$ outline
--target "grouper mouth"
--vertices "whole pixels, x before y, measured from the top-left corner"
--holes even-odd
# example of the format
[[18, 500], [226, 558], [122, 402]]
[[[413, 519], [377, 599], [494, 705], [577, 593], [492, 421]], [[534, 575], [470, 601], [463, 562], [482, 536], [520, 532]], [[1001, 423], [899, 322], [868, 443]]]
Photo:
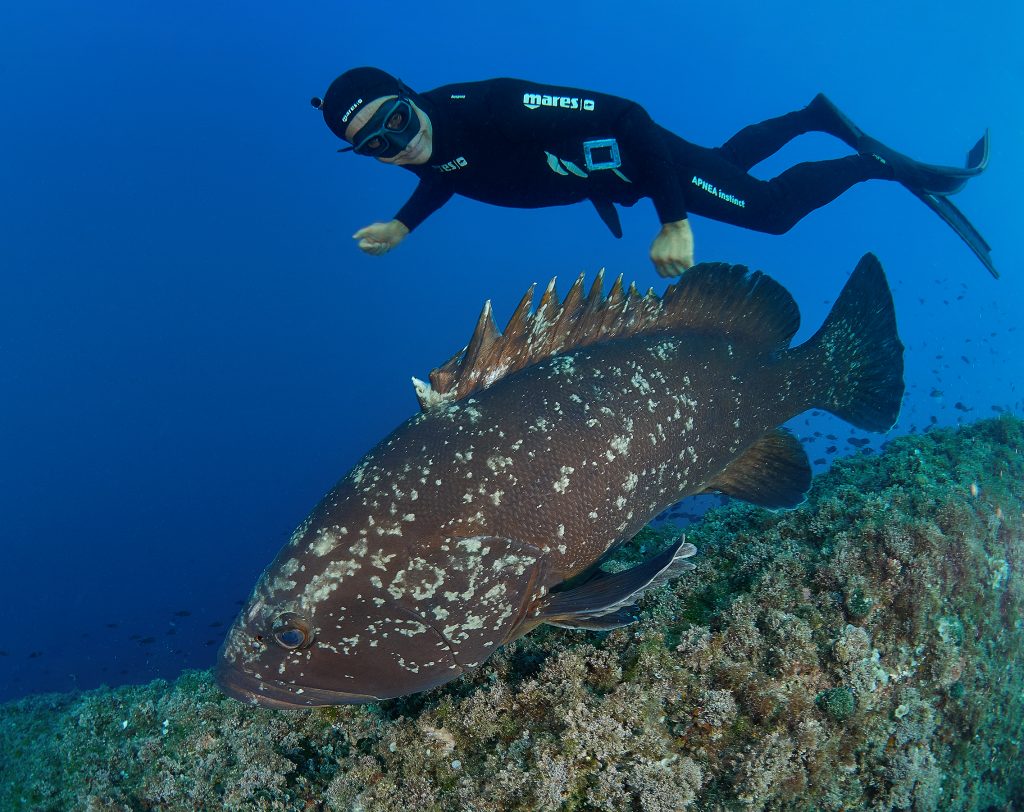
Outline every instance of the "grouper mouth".
[[370, 695], [316, 688], [303, 688], [281, 683], [275, 680], [265, 681], [243, 672], [228, 663], [221, 662], [218, 666], [215, 674], [218, 685], [223, 693], [232, 698], [245, 703], [273, 709], [307, 709], [311, 707], [344, 704], [363, 704], [381, 701], [381, 698]]

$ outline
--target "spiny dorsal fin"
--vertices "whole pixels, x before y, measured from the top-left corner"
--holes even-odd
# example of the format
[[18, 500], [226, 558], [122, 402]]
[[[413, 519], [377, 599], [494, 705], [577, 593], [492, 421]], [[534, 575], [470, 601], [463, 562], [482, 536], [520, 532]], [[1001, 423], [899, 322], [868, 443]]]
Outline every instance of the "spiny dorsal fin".
[[534, 312], [530, 312], [536, 285], [529, 287], [502, 333], [494, 324], [489, 300], [485, 305], [468, 346], [430, 373], [430, 385], [416, 381], [416, 391], [422, 410], [456, 401], [485, 388], [509, 374], [554, 356], [602, 341], [658, 332], [695, 332], [724, 335], [753, 342], [767, 354], [787, 347], [799, 324], [799, 311], [789, 292], [761, 271], [748, 272], [747, 267], [705, 262], [690, 269], [659, 298], [652, 289], [642, 296], [633, 283], [626, 290], [620, 274], [606, 297], [602, 295], [604, 270], [599, 271], [585, 299], [583, 295], [583, 273], [578, 277], [561, 303], [552, 278]]

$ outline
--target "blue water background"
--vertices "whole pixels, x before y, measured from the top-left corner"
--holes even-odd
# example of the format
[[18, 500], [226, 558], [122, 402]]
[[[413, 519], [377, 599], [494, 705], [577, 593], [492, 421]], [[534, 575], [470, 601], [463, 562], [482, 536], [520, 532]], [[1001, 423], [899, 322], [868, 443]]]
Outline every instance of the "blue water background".
[[[987, 125], [992, 129], [991, 169], [956, 199], [992, 243], [1004, 278], [995, 283], [953, 233], [900, 186], [865, 183], [778, 238], [693, 218], [698, 259], [739, 262], [767, 270], [793, 291], [805, 317], [800, 339], [816, 329], [860, 254], [872, 249], [888, 270], [907, 353], [907, 399], [897, 432], [989, 417], [995, 407], [1020, 412], [1024, 345], [1020, 191], [1024, 182], [1024, 6], [1016, 2], [691, 2], [351, 3], [80, 3], [33, 0], [0, 9], [0, 629], [0, 698], [153, 679], [211, 664], [224, 629], [261, 571], [316, 500], [371, 446], [416, 409], [409, 376], [423, 376], [465, 343], [483, 301], [491, 297], [501, 325], [529, 282], [607, 270], [664, 289], [646, 257], [658, 224], [649, 200], [621, 213], [627, 237], [616, 242], [588, 206], [519, 212], [456, 198], [391, 254], [378, 259], [358, 252], [349, 236], [363, 224], [390, 219], [415, 185], [412, 174], [346, 155], [307, 101], [348, 66], [379, 64], [419, 90], [458, 80], [513, 76], [612, 92], [641, 102], [657, 121], [693, 141], [716, 146], [746, 124], [795, 109], [823, 89], [865, 130], [925, 160], [958, 164]], [[841, 144], [823, 135], [807, 135], [754, 171], [767, 178], [794, 162], [846, 154]], [[811, 459], [854, 453], [848, 425], [823, 417], [793, 421], [800, 435], [837, 434], [834, 455], [820, 436], [808, 444]]]

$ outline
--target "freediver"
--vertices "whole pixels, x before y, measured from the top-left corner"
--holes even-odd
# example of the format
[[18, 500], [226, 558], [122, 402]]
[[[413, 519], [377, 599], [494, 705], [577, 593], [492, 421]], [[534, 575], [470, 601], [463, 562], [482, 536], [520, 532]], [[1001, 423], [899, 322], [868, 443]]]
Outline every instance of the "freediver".
[[[964, 169], [917, 162], [865, 134], [821, 93], [804, 108], [746, 127], [716, 149], [695, 145], [655, 123], [641, 105], [627, 99], [587, 90], [504, 78], [447, 85], [419, 94], [380, 68], [362, 67], [348, 70], [332, 82], [323, 98], [311, 99], [333, 133], [351, 145], [342, 149], [407, 169], [420, 178], [417, 188], [391, 221], [370, 224], [353, 234], [361, 250], [376, 255], [387, 253], [455, 194], [495, 205], [526, 208], [566, 205], [589, 199], [616, 238], [623, 234], [614, 203], [632, 207], [640, 198], [650, 197], [662, 225], [650, 248], [650, 257], [660, 276], [677, 276], [694, 264], [693, 237], [688, 218], [689, 213], [773, 235], [785, 233], [810, 212], [829, 203], [857, 183], [873, 179], [896, 180], [915, 194], [959, 234], [994, 276], [998, 276], [983, 238], [948, 198], [984, 169], [988, 158], [988, 133], [970, 152]], [[838, 159], [800, 163], [769, 180], [755, 179], [748, 171], [800, 134], [815, 131], [832, 134], [857, 152]]]

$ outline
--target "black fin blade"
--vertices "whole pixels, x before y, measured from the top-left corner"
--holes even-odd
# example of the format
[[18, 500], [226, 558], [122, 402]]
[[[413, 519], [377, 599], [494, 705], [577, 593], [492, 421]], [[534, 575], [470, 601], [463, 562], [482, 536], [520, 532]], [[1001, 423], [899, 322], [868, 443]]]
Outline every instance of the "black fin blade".
[[994, 278], [998, 279], [1000, 275], [991, 257], [991, 247], [981, 234], [958, 208], [945, 197], [915, 192], [918, 198], [936, 213], [946, 224], [950, 226], [974, 253]]
[[709, 484], [708, 490], [718, 490], [731, 496], [767, 508], [794, 508], [803, 501], [811, 484], [812, 472], [807, 455], [798, 439], [786, 429], [778, 428], [766, 433], [735, 460]]
[[681, 537], [677, 542], [652, 558], [630, 569], [615, 574], [600, 571], [577, 587], [550, 594], [539, 616], [540, 621], [567, 627], [600, 628], [592, 623], [602, 623], [603, 619], [631, 606], [643, 592], [660, 584], [683, 570], [693, 568], [686, 559], [696, 553], [696, 548]]
[[966, 161], [966, 167], [980, 174], [987, 168], [989, 157], [989, 131], [986, 127], [985, 133], [969, 152]]

